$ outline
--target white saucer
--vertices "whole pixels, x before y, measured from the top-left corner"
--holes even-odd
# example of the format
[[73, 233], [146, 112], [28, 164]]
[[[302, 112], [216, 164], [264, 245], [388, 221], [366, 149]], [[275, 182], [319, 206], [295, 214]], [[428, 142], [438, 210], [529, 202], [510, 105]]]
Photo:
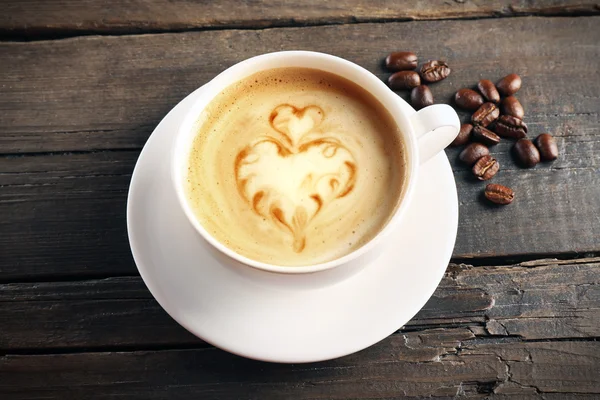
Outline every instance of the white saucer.
[[180, 209], [170, 180], [169, 157], [173, 137], [187, 109], [202, 92], [201, 87], [179, 103], [159, 124], [147, 142], [139, 158], [132, 177], [127, 208], [128, 233], [133, 256], [144, 282], [160, 304], [177, 322], [205, 341], [230, 352], [253, 359], [276, 362], [314, 362], [343, 356], [363, 349], [385, 338], [404, 325], [423, 307], [438, 285], [450, 259], [456, 237], [458, 221], [458, 199], [452, 170], [445, 154], [439, 154], [421, 167], [414, 197], [400, 230], [391, 234], [394, 243], [361, 270], [340, 281], [336, 269], [314, 274], [282, 275], [231, 265], [199, 236]]

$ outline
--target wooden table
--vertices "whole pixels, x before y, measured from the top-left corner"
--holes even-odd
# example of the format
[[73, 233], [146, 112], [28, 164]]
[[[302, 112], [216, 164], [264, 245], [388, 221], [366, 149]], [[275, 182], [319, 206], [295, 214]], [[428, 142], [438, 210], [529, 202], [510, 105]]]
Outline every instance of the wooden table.
[[[469, 1], [395, 2], [359, 0], [287, 2], [224, 1], [195, 3], [182, 0], [78, 1], [4, 0], [0, 10], [0, 399], [137, 398], [141, 399], [290, 399], [430, 397], [583, 399], [600, 397], [600, 69], [600, 5], [589, 1]], [[447, 149], [456, 177], [460, 203], [460, 225], [453, 261], [435, 295], [415, 318], [390, 337], [364, 351], [334, 361], [306, 365], [278, 365], [245, 360], [209, 346], [180, 327], [157, 305], [139, 277], [128, 247], [124, 208], [132, 171], [140, 150], [158, 122], [180, 99], [230, 65], [253, 55], [284, 49], [311, 49], [341, 56], [364, 66], [385, 80], [382, 59], [392, 50], [413, 50], [423, 60], [445, 58], [454, 70], [448, 79], [431, 87], [438, 102], [448, 102], [457, 89], [474, 85], [479, 78], [495, 80], [513, 71], [522, 75], [525, 84], [518, 95], [526, 110], [526, 120], [533, 135], [546, 131], [556, 136], [561, 154], [557, 161], [525, 170], [514, 165], [508, 141], [492, 149], [502, 167], [494, 181], [514, 187], [518, 199], [506, 208], [491, 208], [481, 201], [482, 184], [472, 181], [469, 170], [455, 161], [459, 150]]]

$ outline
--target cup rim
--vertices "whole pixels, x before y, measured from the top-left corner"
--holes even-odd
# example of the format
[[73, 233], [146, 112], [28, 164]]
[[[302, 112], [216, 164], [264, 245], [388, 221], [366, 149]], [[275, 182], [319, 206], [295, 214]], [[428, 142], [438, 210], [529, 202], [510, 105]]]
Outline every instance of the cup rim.
[[[411, 106], [393, 92], [376, 76], [364, 68], [352, 62], [339, 57], [319, 52], [295, 50], [268, 53], [252, 57], [235, 64], [222, 72], [202, 87], [209, 91], [206, 96], [201, 96], [189, 109], [184, 116], [175, 136], [171, 152], [171, 178], [178, 201], [188, 220], [204, 240], [231, 259], [249, 267], [269, 272], [285, 274], [300, 274], [320, 272], [347, 264], [372, 250], [396, 227], [404, 214], [412, 197], [416, 183], [419, 163], [419, 156], [414, 129], [403, 106], [407, 106], [414, 111]], [[398, 206], [383, 228], [372, 238], [360, 247], [341, 257], [321, 263], [304, 265], [279, 265], [258, 261], [242, 255], [224, 245], [207, 231], [198, 220], [188, 202], [183, 183], [184, 179], [181, 157], [183, 145], [190, 146], [190, 141], [196, 136], [191, 134], [191, 130], [195, 126], [202, 111], [216, 96], [229, 86], [259, 71], [276, 68], [268, 65], [272, 62], [295, 58], [293, 57], [312, 58], [316, 65], [307, 68], [318, 69], [341, 76], [334, 70], [318, 67], [319, 61], [341, 65], [361, 75], [368, 83], [369, 87], [352, 80], [377, 98], [392, 116], [402, 135], [405, 146], [406, 170], [405, 187], [398, 200]], [[259, 70], [246, 75], [242, 71], [260, 64], [265, 64]], [[288, 67], [295, 67], [292, 62]]]

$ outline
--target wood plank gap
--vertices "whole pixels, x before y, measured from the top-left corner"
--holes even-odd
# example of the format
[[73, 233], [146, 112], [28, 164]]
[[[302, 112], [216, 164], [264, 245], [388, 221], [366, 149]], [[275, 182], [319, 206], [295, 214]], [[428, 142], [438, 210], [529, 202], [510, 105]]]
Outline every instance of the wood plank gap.
[[139, 152], [142, 148], [111, 148], [109, 149], [100, 149], [78, 150], [67, 151], [35, 152], [9, 153], [0, 153], [0, 158], [7, 158], [9, 159], [14, 158], [29, 157], [52, 156], [79, 155], [88, 154], [106, 153], [127, 152]]
[[17, 279], [2, 279], [2, 275], [0, 273], [0, 284], [41, 283], [51, 283], [74, 282], [95, 281], [116, 278], [141, 278], [138, 273], [121, 273], [123, 274], [113, 273], [106, 274], [100, 273], [88, 273], [90, 274], [67, 275], [63, 276], [54, 274], [46, 275], [34, 276], [30, 278], [26, 277], [21, 277]]
[[[450, 265], [459, 264], [469, 267], [484, 267], [513, 266], [536, 267], [556, 264], [573, 263], [587, 263], [600, 262], [600, 252], [598, 253], [567, 253], [545, 254], [531, 254], [510, 256], [469, 258], [460, 257], [450, 259]], [[17, 278], [2, 279], [2, 275], [0, 273], [0, 284], [41, 283], [80, 282], [95, 280], [101, 280], [115, 278], [140, 278], [139, 273], [124, 273], [120, 274], [114, 273], [105, 274], [101, 273], [95, 273], [72, 275], [58, 275], [54, 274], [44, 275], [38, 275], [30, 277], [25, 276]]]
[[[100, 346], [73, 348], [64, 347], [38, 348], [30, 348], [22, 349], [16, 348], [6, 349], [0, 348], [0, 357], [9, 356], [26, 356], [80, 354], [109, 353], [126, 353], [149, 352], [171, 351], [184, 350], [206, 350], [216, 348], [212, 345], [203, 341], [192, 344], [187, 343], [177, 344], [160, 344], [154, 345], [150, 344], [146, 344], [139, 346], [126, 345], [120, 346]], [[463, 340], [462, 345], [490, 345], [510, 343], [544, 343], [567, 342], [595, 342], [600, 341], [600, 336], [590, 337], [576, 337], [544, 339], [527, 339], [515, 336], [476, 335], [472, 338]], [[408, 332], [402, 330], [394, 332], [389, 338], [406, 334], [414, 334], [418, 332], [428, 332], [437, 331], [441, 332], [447, 330], [458, 329], [457, 327], [439, 328], [433, 328], [430, 326]]]
[[53, 348], [38, 348], [16, 349], [4, 349], [0, 348], [0, 357], [7, 356], [25, 356], [54, 355], [77, 354], [113, 353], [159, 352], [164, 351], [191, 350], [197, 350], [214, 349], [214, 346], [202, 341], [192, 344], [186, 343], [165, 345], [159, 344], [155, 345], [147, 344], [140, 346], [125, 345], [121, 346], [100, 346], [73, 348], [65, 348], [61, 347]]
[[482, 266], [502, 266], [526, 263], [533, 261], [540, 261], [542, 265], [552, 264], [556, 262], [567, 261], [586, 260], [583, 262], [588, 262], [588, 259], [600, 258], [600, 252], [561, 252], [559, 253], [535, 253], [517, 254], [505, 256], [492, 256], [482, 255], [464, 256], [452, 258], [450, 262], [456, 264], [464, 264], [475, 267]]
[[80, 29], [57, 27], [44, 27], [12, 29], [8, 28], [0, 28], [0, 42], [32, 42], [58, 40], [87, 36], [124, 36], [158, 34], [184, 33], [193, 32], [233, 30], [264, 30], [276, 28], [289, 28], [361, 24], [378, 24], [423, 21], [459, 21], [506, 18], [537, 17], [583, 17], [600, 15], [600, 5], [594, 5], [589, 8], [572, 10], [568, 9], [557, 9], [541, 10], [537, 12], [516, 12], [512, 9], [510, 13], [495, 12], [489, 15], [465, 16], [461, 17], [421, 18], [401, 17], [379, 18], [367, 18], [347, 17], [335, 18], [324, 20], [319, 19], [299, 21], [293, 19], [256, 21], [259, 25], [247, 25], [248, 21], [239, 21], [217, 26], [208, 26], [175, 28], [111, 27], [91, 29], [87, 28]]

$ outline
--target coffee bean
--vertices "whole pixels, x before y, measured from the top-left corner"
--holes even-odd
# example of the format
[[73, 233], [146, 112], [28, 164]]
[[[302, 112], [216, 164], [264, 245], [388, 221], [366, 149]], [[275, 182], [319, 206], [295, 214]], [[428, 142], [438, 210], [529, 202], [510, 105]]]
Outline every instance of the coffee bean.
[[513, 73], [506, 76], [499, 80], [496, 84], [497, 89], [502, 95], [506, 96], [510, 96], [516, 93], [521, 87], [522, 81], [519, 75]]
[[456, 92], [455, 97], [455, 101], [458, 106], [465, 109], [470, 110], [476, 110], [483, 104], [484, 100], [480, 94], [473, 90], [464, 88]]
[[501, 108], [503, 113], [521, 119], [524, 117], [524, 110], [521, 104], [517, 98], [513, 96], [510, 96], [503, 99], [501, 103]]
[[388, 83], [392, 90], [402, 90], [411, 89], [420, 85], [421, 81], [420, 77], [418, 73], [413, 71], [400, 71], [390, 75]]
[[489, 149], [481, 143], [470, 143], [459, 155], [459, 159], [467, 165], [471, 166], [479, 159], [484, 156], [489, 154]]
[[496, 122], [494, 130], [496, 133], [502, 137], [513, 139], [520, 139], [526, 137], [528, 129], [527, 125], [520, 119], [509, 115], [501, 115]]
[[490, 102], [497, 103], [500, 101], [500, 95], [496, 87], [492, 81], [483, 79], [479, 81], [477, 86], [479, 90], [485, 99]]
[[452, 143], [449, 145], [453, 147], [455, 146], [459, 146], [465, 144], [470, 140], [471, 134], [473, 127], [471, 124], [462, 124], [459, 133]]
[[434, 100], [433, 95], [431, 91], [427, 85], [420, 85], [412, 89], [411, 94], [411, 103], [416, 109], [420, 109], [434, 104]]
[[535, 139], [535, 143], [539, 151], [542, 161], [550, 161], [555, 160], [558, 156], [558, 147], [554, 137], [546, 133], [542, 133]]
[[487, 199], [492, 202], [499, 205], [506, 205], [511, 203], [514, 199], [515, 194], [513, 190], [505, 186], [497, 184], [488, 184], [486, 186], [484, 194]]
[[472, 121], [474, 125], [480, 125], [486, 127], [496, 120], [500, 113], [498, 107], [494, 103], [488, 102], [480, 106], [475, 112], [472, 116]]
[[475, 126], [473, 129], [472, 137], [474, 141], [480, 142], [489, 146], [495, 145], [499, 143], [501, 139], [500, 137], [490, 130], [481, 126]]
[[540, 162], [540, 154], [538, 150], [535, 146], [530, 140], [526, 139], [519, 139], [515, 144], [513, 148], [516, 157], [520, 164], [524, 166], [529, 168], [533, 167]]
[[423, 80], [430, 83], [439, 81], [444, 79], [451, 73], [451, 69], [449, 68], [448, 64], [443, 61], [436, 60], [434, 61], [429, 61], [422, 66], [420, 70]]
[[415, 53], [411, 52], [393, 52], [387, 56], [385, 62], [386, 68], [391, 71], [412, 70], [416, 68], [418, 63], [418, 59]]
[[480, 158], [474, 165], [472, 169], [473, 174], [480, 180], [489, 180], [497, 173], [499, 169], [499, 165], [496, 159], [489, 155], [485, 155]]

